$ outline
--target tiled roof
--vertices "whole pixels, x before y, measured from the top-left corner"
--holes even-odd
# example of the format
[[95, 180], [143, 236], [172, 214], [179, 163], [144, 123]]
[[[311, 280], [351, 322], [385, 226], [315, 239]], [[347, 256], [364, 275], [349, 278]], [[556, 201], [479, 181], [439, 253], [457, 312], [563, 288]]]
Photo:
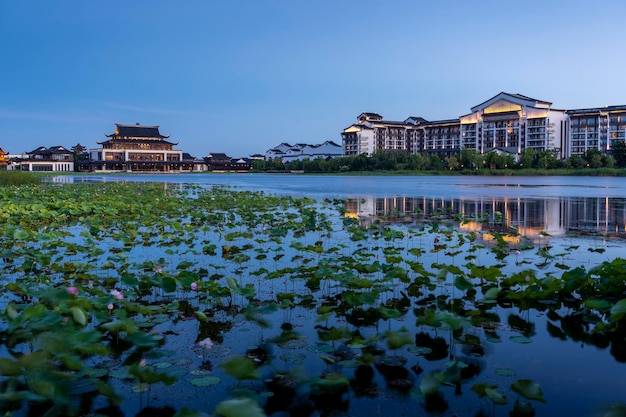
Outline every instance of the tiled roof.
[[153, 138], [137, 139], [114, 138], [101, 142], [97, 142], [98, 144], [117, 143], [131, 143], [135, 144], [135, 143], [158, 144], [164, 144], [177, 145], [179, 142], [171, 142], [160, 139]]
[[609, 112], [612, 111], [626, 111], [626, 105], [616, 105], [610, 106], [591, 108], [579, 109], [574, 109], [566, 110], [565, 113], [569, 115], [573, 115], [589, 113]]
[[224, 153], [209, 153], [207, 157], [209, 158], [216, 159], [229, 159], [231, 158]]
[[132, 125], [116, 124], [116, 132], [105, 136], [110, 137], [126, 137], [149, 138], [167, 138], [170, 136], [161, 135], [159, 131], [159, 126], [144, 126], [137, 123], [136, 125]]

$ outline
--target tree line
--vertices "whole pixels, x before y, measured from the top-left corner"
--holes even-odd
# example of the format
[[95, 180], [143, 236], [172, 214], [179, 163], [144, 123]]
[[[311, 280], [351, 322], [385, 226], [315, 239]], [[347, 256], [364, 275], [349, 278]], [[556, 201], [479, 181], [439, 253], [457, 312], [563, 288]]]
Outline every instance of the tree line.
[[263, 161], [254, 161], [253, 166], [254, 171], [270, 172], [281, 171], [298, 171], [322, 173], [346, 172], [381, 171], [464, 171], [533, 169], [540, 170], [566, 169], [605, 168], [626, 168], [626, 145], [624, 141], [619, 141], [614, 143], [610, 153], [606, 154], [594, 149], [588, 151], [583, 155], [573, 155], [564, 159], [557, 158], [558, 152], [550, 151], [537, 151], [533, 149], [526, 149], [518, 156], [494, 151], [482, 154], [474, 150], [464, 149], [455, 154], [444, 157], [434, 153], [423, 153], [410, 154], [405, 152], [379, 151], [370, 156], [362, 155], [326, 159], [320, 158], [295, 161], [284, 163], [279, 159], [274, 159]]

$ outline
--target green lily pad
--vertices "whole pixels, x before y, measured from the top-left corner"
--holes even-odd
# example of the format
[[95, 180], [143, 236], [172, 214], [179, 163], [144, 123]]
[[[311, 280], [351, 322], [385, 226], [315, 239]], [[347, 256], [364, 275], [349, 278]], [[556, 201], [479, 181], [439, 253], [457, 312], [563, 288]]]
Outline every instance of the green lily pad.
[[486, 388], [485, 391], [486, 396], [495, 404], [499, 405], [503, 405], [507, 403], [507, 397], [504, 395], [491, 388]]
[[216, 385], [221, 382], [221, 378], [214, 376], [207, 376], [205, 377], [199, 378], [195, 378], [190, 381], [192, 385], [202, 387], [204, 387]]
[[523, 344], [527, 344], [532, 343], [532, 340], [524, 336], [512, 336], [508, 339], [511, 340], [513, 342]]
[[109, 371], [109, 376], [113, 378], [120, 379], [131, 379], [133, 378], [131, 374], [129, 372], [127, 367], [120, 367]]
[[224, 401], [220, 403], [216, 406], [215, 412], [224, 417], [265, 417], [265, 414], [257, 402], [250, 398], [238, 398]]
[[337, 362], [337, 364], [344, 368], [356, 368], [361, 364], [355, 360], [345, 360]]
[[210, 373], [210, 371], [202, 369], [195, 369], [189, 372], [191, 373], [189, 374], [197, 376], [202, 375], [206, 375]]
[[521, 379], [516, 381], [511, 384], [511, 388], [518, 393], [524, 396], [526, 399], [535, 400], [545, 403], [546, 401], [544, 397], [540, 385], [535, 382], [531, 380], [525, 379]]
[[513, 369], [505, 368], [497, 368], [496, 370], [495, 368], [495, 373], [498, 375], [506, 377], [512, 377], [518, 374]]
[[171, 367], [173, 364], [169, 362], [158, 362], [153, 365], [153, 366], [158, 369], [163, 369]]
[[132, 391], [136, 393], [139, 393], [148, 391], [150, 387], [150, 385], [146, 383], [140, 383], [132, 387]]
[[421, 346], [408, 346], [407, 351], [416, 355], [426, 355], [432, 353], [432, 348]]

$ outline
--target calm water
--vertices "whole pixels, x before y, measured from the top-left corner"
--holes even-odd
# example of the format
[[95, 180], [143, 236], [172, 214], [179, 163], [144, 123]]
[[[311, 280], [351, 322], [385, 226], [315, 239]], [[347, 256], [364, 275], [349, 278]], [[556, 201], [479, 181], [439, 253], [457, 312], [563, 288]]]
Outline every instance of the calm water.
[[478, 198], [485, 197], [518, 198], [537, 198], [550, 199], [562, 197], [626, 198], [626, 179], [614, 177], [494, 177], [458, 176], [330, 176], [275, 174], [198, 174], [118, 174], [79, 176], [65, 176], [55, 177], [55, 181], [66, 182], [128, 181], [141, 181], [160, 182], [173, 184], [192, 183], [209, 186], [214, 185], [226, 185], [248, 190], [261, 190], [273, 193], [279, 193], [317, 197], [343, 198], [352, 196], [369, 197], [417, 196], [448, 199], [453, 198]]
[[[437, 218], [453, 222], [455, 213], [471, 218], [487, 217], [490, 221], [458, 223], [457, 228], [480, 232], [485, 237], [492, 230], [516, 230], [539, 245], [551, 245], [553, 253], [564, 253], [559, 260], [570, 265], [581, 264], [592, 265], [626, 255], [625, 225], [626, 221], [626, 179], [593, 177], [362, 177], [261, 174], [114, 174], [116, 175], [63, 176], [52, 178], [56, 182], [148, 181], [166, 183], [168, 187], [191, 182], [207, 187], [220, 185], [271, 193], [345, 200], [346, 216], [357, 218], [364, 226], [373, 222], [410, 223]], [[503, 390], [516, 378], [533, 378], [539, 382], [548, 401], [546, 405], [535, 403], [538, 415], [603, 415], [615, 401], [626, 401], [626, 348], [623, 343], [610, 343], [590, 335], [586, 324], [565, 309], [556, 315], [543, 308], [519, 309], [496, 309], [499, 326], [485, 345], [484, 356], [474, 359], [481, 370], [478, 380], [497, 385]], [[351, 398], [350, 416], [382, 415], [429, 415], [408, 395], [379, 395], [374, 398]], [[475, 411], [482, 408], [484, 415], [506, 416], [517, 396], [510, 393], [508, 406], [491, 407], [488, 402], [468, 393], [448, 396], [450, 407], [444, 412], [430, 415], [475, 415]], [[453, 352], [463, 352], [446, 332], [434, 332], [415, 335], [422, 337], [421, 345], [438, 342], [445, 346], [444, 358], [411, 360], [425, 369], [440, 369]], [[224, 344], [255, 343], [256, 329], [241, 325], [228, 332]], [[294, 310], [294, 315], [304, 323], [302, 331], [314, 339], [316, 322], [307, 310]], [[525, 267], [534, 268], [536, 257], [530, 250], [510, 262], [521, 261]], [[163, 390], [162, 395], [183, 403], [191, 401], [181, 393]], [[495, 370], [513, 367], [519, 374], [514, 378], [501, 376]], [[511, 341], [521, 334], [533, 340], [528, 344]], [[455, 296], [453, 287], [442, 287], [441, 291], [451, 298]], [[560, 275], [560, 270], [552, 268], [543, 271]], [[398, 324], [414, 328], [408, 320]], [[471, 384], [462, 388], [468, 392]]]

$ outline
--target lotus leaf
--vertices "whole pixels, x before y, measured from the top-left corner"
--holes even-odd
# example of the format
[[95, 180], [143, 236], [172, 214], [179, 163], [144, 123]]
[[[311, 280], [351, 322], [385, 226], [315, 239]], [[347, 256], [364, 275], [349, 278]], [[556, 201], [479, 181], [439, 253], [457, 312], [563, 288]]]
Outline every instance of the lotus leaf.
[[535, 382], [531, 380], [525, 379], [519, 379], [511, 384], [511, 388], [518, 393], [522, 395], [527, 399], [534, 400], [546, 403], [545, 397], [544, 399], [543, 394], [541, 387]]

